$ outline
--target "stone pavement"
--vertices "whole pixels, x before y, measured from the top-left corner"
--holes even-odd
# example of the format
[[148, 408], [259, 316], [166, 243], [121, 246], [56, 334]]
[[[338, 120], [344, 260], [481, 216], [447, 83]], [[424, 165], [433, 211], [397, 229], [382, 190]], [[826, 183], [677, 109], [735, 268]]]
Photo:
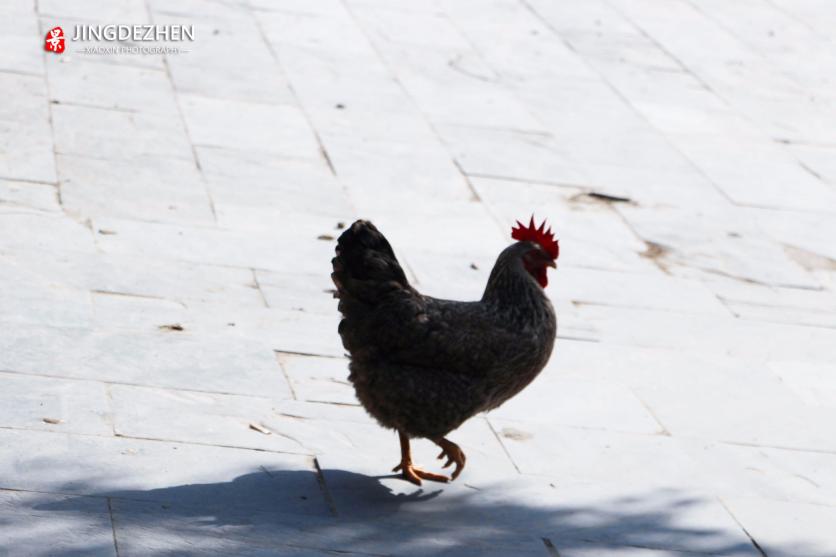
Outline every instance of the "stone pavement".
[[[836, 14], [829, 0], [488, 0], [432, 1], [12, 0], [0, 4], [0, 457], [0, 557], [25, 556], [323, 555], [629, 557], [741, 556], [832, 557], [836, 552]], [[436, 296], [477, 299], [514, 220], [534, 213], [553, 222], [561, 238], [561, 265], [547, 289], [559, 312], [560, 336], [550, 366], [527, 391], [490, 415], [473, 419], [452, 435], [469, 455], [468, 467], [456, 483], [416, 488], [388, 474], [398, 458], [397, 436], [376, 426], [356, 404], [338, 337], [329, 263], [340, 224], [361, 216], [372, 219], [390, 239], [418, 289]], [[43, 52], [43, 36], [52, 26], [113, 24], [194, 24], [196, 38], [179, 55], [86, 54], [70, 40], [63, 55]], [[435, 467], [433, 446], [418, 441], [418, 461]]]

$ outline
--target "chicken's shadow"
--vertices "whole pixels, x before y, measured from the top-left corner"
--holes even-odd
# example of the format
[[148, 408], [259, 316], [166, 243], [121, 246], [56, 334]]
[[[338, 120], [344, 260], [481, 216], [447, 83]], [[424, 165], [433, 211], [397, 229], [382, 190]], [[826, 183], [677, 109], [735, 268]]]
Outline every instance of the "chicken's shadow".
[[[693, 526], [688, 518], [703, 511], [707, 501], [673, 492], [652, 491], [637, 498], [624, 498], [597, 505], [572, 504], [557, 496], [552, 505], [513, 496], [513, 483], [475, 490], [460, 482], [440, 487], [414, 488], [391, 476], [370, 476], [337, 469], [313, 471], [262, 468], [225, 482], [197, 483], [142, 490], [103, 490], [98, 481], [74, 482], [63, 491], [89, 494], [82, 496], [39, 495], [29, 508], [36, 514], [50, 513], [55, 520], [76, 523], [110, 516], [120, 555], [297, 555], [325, 555], [334, 552], [369, 555], [554, 555], [552, 544], [561, 552], [581, 549], [584, 555], [612, 554], [614, 546], [688, 549], [716, 556], [758, 556], [758, 551], [742, 532], [718, 528], [713, 524]], [[96, 554], [113, 548], [95, 547], [92, 538], [83, 551], [53, 551], [55, 557]], [[803, 554], [815, 557], [815, 550]]]

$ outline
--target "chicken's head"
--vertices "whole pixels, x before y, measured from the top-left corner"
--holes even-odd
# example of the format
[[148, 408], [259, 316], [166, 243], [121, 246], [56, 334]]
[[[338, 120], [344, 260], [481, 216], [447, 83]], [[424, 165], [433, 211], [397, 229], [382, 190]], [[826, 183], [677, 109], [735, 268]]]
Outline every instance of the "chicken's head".
[[532, 216], [527, 227], [517, 220], [517, 226], [512, 228], [512, 238], [521, 242], [527, 242], [531, 248], [523, 253], [522, 258], [524, 267], [537, 281], [544, 288], [548, 285], [547, 272], [547, 267], [555, 268], [557, 259], [559, 255], [559, 246], [550, 227], [546, 229], [545, 219], [539, 227], [536, 226]]

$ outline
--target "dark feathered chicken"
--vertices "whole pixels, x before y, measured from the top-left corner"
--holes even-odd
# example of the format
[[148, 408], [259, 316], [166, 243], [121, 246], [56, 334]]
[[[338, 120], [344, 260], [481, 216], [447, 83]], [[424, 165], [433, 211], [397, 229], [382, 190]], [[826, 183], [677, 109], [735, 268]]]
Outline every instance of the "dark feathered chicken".
[[481, 300], [473, 302], [447, 301], [420, 294], [408, 282], [386, 238], [368, 221], [358, 220], [340, 236], [332, 264], [342, 318], [338, 331], [351, 357], [349, 378], [363, 407], [384, 427], [398, 430], [401, 446], [401, 461], [394, 471], [401, 471], [404, 478], [419, 485], [422, 479], [448, 482], [448, 477], [416, 469], [411, 460], [409, 438], [427, 437], [442, 448], [439, 458], [447, 457], [445, 468], [455, 463], [452, 480], [460, 474], [465, 463], [465, 453], [445, 436], [475, 414], [498, 407], [525, 387], [540, 373], [551, 355], [556, 333], [556, 315], [543, 289], [547, 285], [546, 268], [555, 266], [559, 248], [550, 231], [535, 227], [533, 219], [527, 228], [518, 223], [511, 236], [518, 241], [500, 252]]

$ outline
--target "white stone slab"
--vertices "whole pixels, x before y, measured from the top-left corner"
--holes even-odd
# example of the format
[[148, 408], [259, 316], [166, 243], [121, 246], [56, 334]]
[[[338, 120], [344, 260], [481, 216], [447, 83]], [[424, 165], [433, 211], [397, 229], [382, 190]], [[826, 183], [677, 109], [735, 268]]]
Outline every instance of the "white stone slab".
[[48, 0], [39, 5], [39, 12], [53, 16], [62, 16], [98, 22], [104, 24], [122, 18], [140, 24], [148, 22], [148, 14], [143, 3], [137, 0], [124, 0], [104, 8], [89, 0], [83, 0], [72, 5], [67, 5], [59, 1]]
[[[0, 249], [5, 250], [66, 250], [79, 253], [91, 253], [95, 250], [92, 232], [89, 227], [62, 214], [42, 212], [13, 208], [0, 207]], [[25, 234], [20, 231], [26, 230]]]
[[327, 402], [347, 404], [358, 404], [353, 387], [348, 380], [348, 360], [343, 358], [329, 358], [302, 356], [278, 353], [279, 362], [290, 383], [295, 399], [314, 402]]
[[[117, 295], [121, 294], [181, 301], [192, 301], [234, 305], [241, 307], [264, 307], [264, 302], [253, 280], [251, 269], [205, 265], [146, 257], [140, 259], [130, 256], [94, 253], [58, 252], [51, 250], [47, 244], [44, 250], [20, 249], [4, 253], [5, 259], [49, 282], [77, 289], [97, 291]], [[111, 297], [108, 302], [100, 301], [99, 310], [105, 304], [111, 307], [115, 306], [121, 301]], [[111, 231], [104, 228], [105, 234]]]
[[773, 501], [761, 498], [723, 498], [731, 513], [735, 516], [770, 557], [787, 557], [801, 555], [813, 557], [822, 557], [831, 553], [834, 545], [834, 534], [831, 526], [836, 518], [836, 509], [831, 506], [814, 505]]
[[38, 24], [37, 16], [31, 8], [24, 3], [17, 7], [3, 12], [3, 23], [0, 23], [0, 29], [3, 33], [0, 37], [0, 46], [6, 54], [0, 64], [0, 69], [24, 74], [39, 75], [43, 74], [43, 64], [41, 40]]
[[710, 289], [698, 281], [677, 279], [664, 274], [631, 274], [580, 268], [562, 267], [552, 280], [554, 284], [553, 290], [563, 298], [579, 304], [595, 304], [677, 311], [692, 313], [703, 313], [727, 316], [729, 312], [720, 302]]
[[[274, 308], [320, 313], [330, 315], [336, 315], [338, 301], [333, 296], [334, 285], [329, 276], [324, 273], [308, 275], [267, 271], [256, 271], [259, 288], [263, 293], [268, 306]], [[341, 232], [335, 231], [334, 237]]]
[[692, 484], [699, 472], [697, 466], [669, 436], [619, 433], [581, 428], [518, 422], [505, 419], [488, 417], [521, 473], [545, 476], [564, 486], [595, 484], [608, 487], [629, 477], [631, 486], [645, 488], [683, 488]]
[[255, 449], [276, 452], [306, 454], [310, 452], [303, 442], [271, 429], [264, 423], [274, 418], [270, 399], [250, 396], [225, 395], [118, 385], [114, 385], [109, 388], [113, 403], [114, 431], [118, 436], [145, 439], [151, 439]]
[[214, 99], [185, 93], [178, 96], [192, 142], [198, 145], [233, 148], [265, 152], [290, 158], [318, 159], [320, 155], [318, 143], [302, 111], [294, 105], [273, 105]]
[[661, 251], [655, 258], [658, 263], [677, 275], [691, 277], [714, 278], [717, 274], [744, 281], [749, 280], [768, 285], [815, 288], [819, 286], [818, 282], [789, 256], [783, 247], [764, 234], [764, 230], [753, 220], [740, 211], [731, 211], [727, 208], [710, 211], [695, 210], [688, 208], [652, 208], [629, 206], [621, 206], [618, 210], [641, 239], [661, 245]]
[[48, 102], [43, 77], [3, 72], [0, 76], [0, 89], [17, 100], [13, 103], [3, 103], [0, 107], [0, 151], [3, 155], [0, 159], [0, 177], [8, 179], [20, 179], [54, 183], [56, 179], [52, 137], [50, 128]]
[[0, 320], [7, 323], [24, 323], [74, 327], [90, 326], [92, 314], [89, 294], [85, 291], [62, 285], [59, 281], [45, 278], [16, 263], [13, 259], [0, 255], [0, 268], [4, 269], [0, 277]]
[[478, 176], [484, 176], [529, 181], [544, 181], [565, 184], [577, 185], [588, 184], [588, 179], [580, 164], [569, 156], [559, 141], [550, 134], [539, 130], [533, 131], [472, 126], [471, 127], [443, 125], [437, 127], [439, 134], [449, 146], [453, 156], [467, 174]]
[[151, 332], [143, 332], [127, 329], [103, 331], [84, 329], [65, 329], [15, 324], [1, 324], [3, 332], [0, 342], [0, 369], [38, 374], [101, 380], [120, 383], [179, 388], [198, 391], [244, 394], [286, 396], [288, 387], [269, 345], [234, 334], [195, 335], [186, 331], [159, 330]]
[[14, 208], [21, 207], [44, 211], [59, 211], [60, 207], [57, 195], [58, 191], [55, 186], [35, 183], [0, 180], [0, 206], [7, 208]]
[[[51, 60], [48, 66], [51, 98], [56, 102], [109, 109], [165, 114], [174, 121], [179, 121], [177, 101], [159, 56], [131, 56], [113, 57], [117, 60], [100, 60], [95, 56], [86, 57], [79, 54], [68, 60], [62, 57], [60, 62]], [[143, 64], [151, 67], [137, 67], [132, 64]], [[72, 32], [68, 27], [64, 32]], [[86, 25], [91, 20], [85, 20]]]
[[[0, 490], [0, 531], [3, 541], [0, 553], [3, 557], [21, 556], [30, 557], [43, 557], [59, 555], [84, 555], [92, 557], [117, 557], [107, 499], [72, 497], [35, 493]], [[50, 508], [56, 506], [64, 506], [64, 512], [56, 512]]]
[[706, 281], [706, 287], [715, 293], [722, 302], [737, 316], [743, 319], [835, 328], [836, 324], [836, 296], [832, 291], [817, 289], [796, 289], [765, 286], [735, 281]]
[[658, 273], [659, 269], [649, 260], [639, 255], [648, 248], [645, 243], [636, 237], [620, 216], [605, 204], [589, 203], [580, 196], [583, 190], [538, 184], [526, 184], [500, 180], [470, 178], [483, 201], [495, 210], [508, 227], [508, 235], [516, 220], [525, 221], [533, 214], [540, 221], [545, 218], [562, 244], [559, 265], [564, 265], [633, 272]]
[[354, 211], [348, 198], [324, 160], [294, 160], [279, 158], [269, 154], [217, 148], [197, 147], [196, 151], [212, 198], [219, 224], [226, 228], [268, 228], [303, 212], [330, 216], [334, 219], [332, 227], [339, 221], [348, 219]]
[[65, 380], [0, 372], [0, 426], [7, 428], [46, 430], [56, 432], [107, 435], [112, 435], [111, 415], [106, 385], [101, 382]]
[[84, 219], [101, 216], [111, 216], [161, 222], [214, 224], [215, 218], [212, 211], [211, 200], [194, 162], [191, 158], [145, 157], [134, 158], [128, 161], [57, 155], [63, 205], [70, 213]]
[[298, 214], [295, 218], [277, 221], [274, 226], [257, 230], [230, 230], [211, 227], [196, 227], [151, 223], [123, 219], [101, 218], [94, 220], [94, 226], [98, 229], [108, 230], [114, 233], [97, 236], [97, 242], [104, 253], [169, 259], [199, 263], [278, 270], [290, 268], [302, 273], [330, 272], [330, 261], [333, 256], [333, 244], [317, 239], [320, 234], [333, 228], [333, 218], [301, 218]]
[[[217, 509], [256, 509], [325, 516], [328, 512], [318, 484], [310, 457], [259, 451], [128, 439], [81, 436], [45, 432], [2, 430], [0, 434], [4, 446], [13, 446], [18, 450], [0, 460], [3, 488], [148, 501], [185, 505], [207, 513]], [[57, 511], [73, 506], [72, 502], [45, 506], [45, 510]]]
[[172, 158], [193, 161], [191, 147], [182, 122], [170, 115], [94, 108], [56, 104], [51, 109], [56, 153], [64, 155], [73, 155], [113, 161], [129, 161], [137, 158], [160, 159]]
[[104, 329], [115, 327], [148, 331], [158, 331], [162, 327], [176, 326], [184, 321], [187, 310], [186, 303], [158, 298], [100, 292], [92, 292], [91, 297], [93, 308], [93, 316], [92, 323], [94, 327]]
[[[174, 85], [179, 93], [197, 94], [207, 97], [270, 103], [289, 103], [294, 100], [287, 81], [262, 38], [255, 22], [246, 17], [248, 11], [238, 10], [238, 17], [210, 13], [221, 9], [200, 2], [190, 14], [187, 21], [194, 26], [195, 43], [187, 55], [169, 57], [168, 62]], [[154, 18], [158, 23], [183, 24], [185, 16], [167, 11], [164, 3], [160, 3], [158, 15]], [[246, 52], [248, 56], [242, 57], [240, 52]], [[177, 6], [179, 12], [184, 6]]]
[[[662, 427], [642, 403], [628, 387], [614, 382], [560, 376], [548, 368], [521, 393], [487, 416], [491, 419], [510, 420], [521, 423], [518, 429], [525, 430], [528, 423], [570, 426], [649, 434], [662, 433]], [[553, 357], [556, 361], [560, 359], [560, 344]], [[509, 435], [513, 435], [514, 427], [509, 426]]]
[[699, 465], [711, 491], [722, 497], [762, 497], [771, 500], [830, 505], [836, 496], [836, 454], [826, 452], [793, 450], [683, 439], [678, 442]]
[[773, 361], [768, 364], [769, 369], [799, 398], [807, 405], [815, 407], [836, 408], [836, 378], [833, 373], [831, 364], [798, 361]]

